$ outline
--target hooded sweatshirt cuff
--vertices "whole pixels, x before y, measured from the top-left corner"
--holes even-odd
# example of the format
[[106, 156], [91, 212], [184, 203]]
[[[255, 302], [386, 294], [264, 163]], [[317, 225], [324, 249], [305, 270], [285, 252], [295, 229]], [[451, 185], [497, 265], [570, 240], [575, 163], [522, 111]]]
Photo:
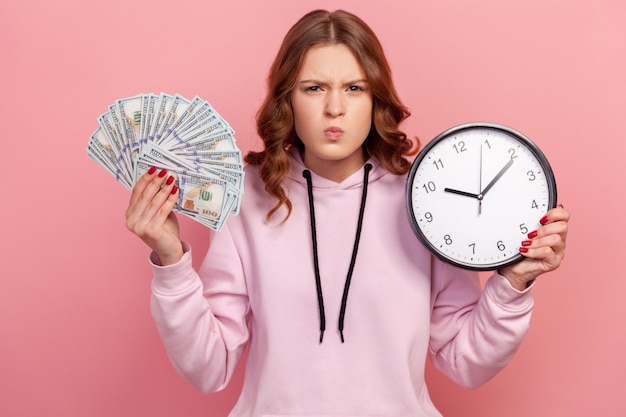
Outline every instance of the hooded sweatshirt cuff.
[[504, 308], [511, 311], [521, 311], [531, 309], [534, 304], [534, 300], [530, 291], [534, 286], [534, 281], [524, 290], [522, 291], [515, 289], [505, 277], [496, 272], [488, 281], [485, 288], [488, 297]]
[[153, 273], [152, 289], [160, 293], [175, 293], [183, 291], [191, 286], [195, 281], [197, 275], [192, 265], [192, 253], [190, 245], [183, 242], [183, 255], [177, 263], [164, 266], [161, 265], [157, 254], [153, 252], [149, 255], [149, 260]]

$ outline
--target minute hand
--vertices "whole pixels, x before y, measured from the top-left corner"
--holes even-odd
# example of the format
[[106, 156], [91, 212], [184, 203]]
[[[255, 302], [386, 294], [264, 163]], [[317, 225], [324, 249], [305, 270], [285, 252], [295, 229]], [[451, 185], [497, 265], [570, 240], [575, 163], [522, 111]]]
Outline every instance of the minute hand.
[[480, 195], [482, 197], [490, 190], [497, 181], [510, 167], [513, 164], [514, 160], [510, 159], [507, 163], [498, 173], [487, 185], [481, 192]]

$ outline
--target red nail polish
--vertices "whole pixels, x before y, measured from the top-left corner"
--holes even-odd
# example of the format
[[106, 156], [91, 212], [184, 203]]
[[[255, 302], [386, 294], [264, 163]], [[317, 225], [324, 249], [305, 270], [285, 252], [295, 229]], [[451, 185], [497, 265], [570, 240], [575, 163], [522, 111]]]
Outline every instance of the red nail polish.
[[168, 185], [172, 184], [173, 180], [174, 182], [174, 178], [173, 176], [169, 176], [167, 180], [166, 181], [166, 185]]
[[148, 170], [148, 174], [151, 175], [155, 173], [157, 169], [155, 166], [153, 166]]
[[526, 253], [528, 252], [528, 248], [524, 247], [520, 247], [519, 250], [522, 253]]
[[528, 238], [531, 239], [535, 238], [538, 234], [538, 232], [537, 231], [533, 231], [528, 234]]
[[540, 221], [541, 224], [544, 225], [548, 222], [548, 218], [547, 215], [543, 217], [542, 217]]
[[171, 191], [171, 194], [175, 194], [177, 192], [178, 188], [176, 185], [174, 185]]
[[533, 243], [532, 242], [531, 240], [525, 240], [521, 242], [521, 243], [523, 247], [529, 246]]
[[158, 177], [160, 177], [161, 178], [165, 176], [167, 172], [167, 170], [165, 169], [163, 169], [159, 172]]

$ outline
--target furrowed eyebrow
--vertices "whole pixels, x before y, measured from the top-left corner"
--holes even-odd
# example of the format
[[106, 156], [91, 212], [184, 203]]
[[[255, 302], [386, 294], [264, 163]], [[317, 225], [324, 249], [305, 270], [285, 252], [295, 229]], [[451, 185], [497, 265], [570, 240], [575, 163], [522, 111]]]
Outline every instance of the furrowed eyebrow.
[[[310, 79], [305, 79], [307, 80], [302, 80], [297, 83], [302, 84], [313, 84], [326, 86], [329, 85], [328, 82], [325, 82], [320, 80]], [[351, 81], [344, 83], [344, 86], [357, 84], [362, 83], [367, 84], [367, 80], [365, 79], [359, 79]]]

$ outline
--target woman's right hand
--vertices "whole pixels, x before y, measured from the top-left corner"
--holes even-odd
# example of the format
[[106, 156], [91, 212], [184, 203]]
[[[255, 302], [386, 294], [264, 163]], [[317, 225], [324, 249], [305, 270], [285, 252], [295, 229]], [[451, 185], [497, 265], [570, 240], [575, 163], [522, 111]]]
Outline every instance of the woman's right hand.
[[126, 211], [126, 225], [129, 230], [143, 240], [158, 256], [162, 265], [168, 265], [178, 262], [183, 254], [182, 243], [180, 239], [178, 222], [173, 210], [178, 197], [178, 188], [175, 184], [174, 177], [168, 176], [165, 168], [157, 172], [156, 168], [152, 166], [137, 182], [132, 191], [129, 205]]

